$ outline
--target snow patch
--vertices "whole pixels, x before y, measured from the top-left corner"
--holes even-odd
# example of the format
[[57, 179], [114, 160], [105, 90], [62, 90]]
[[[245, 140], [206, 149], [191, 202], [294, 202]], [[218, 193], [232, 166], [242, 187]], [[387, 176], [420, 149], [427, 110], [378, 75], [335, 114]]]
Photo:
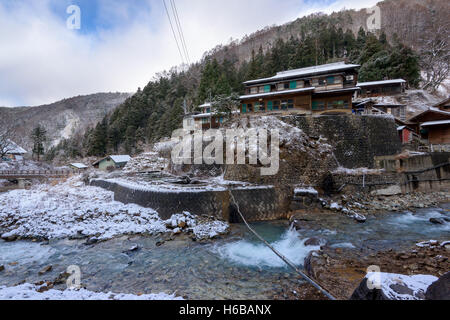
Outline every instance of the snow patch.
[[180, 297], [176, 297], [174, 293], [170, 295], [165, 293], [138, 295], [119, 293], [121, 294], [113, 293], [98, 293], [86, 290], [87, 289], [73, 290], [69, 289], [62, 291], [52, 289], [41, 293], [37, 291], [42, 288], [28, 283], [13, 287], [8, 287], [0, 286], [0, 300], [184, 300]]

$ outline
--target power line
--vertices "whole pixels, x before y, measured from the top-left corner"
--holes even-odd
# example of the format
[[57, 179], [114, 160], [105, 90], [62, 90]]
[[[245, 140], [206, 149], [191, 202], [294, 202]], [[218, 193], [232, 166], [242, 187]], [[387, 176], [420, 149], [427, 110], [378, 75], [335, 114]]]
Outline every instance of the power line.
[[188, 62], [190, 65], [190, 58], [186, 43], [182, 26], [179, 18], [178, 11], [176, 5], [175, 0], [170, 0], [172, 7], [172, 9], [176, 23], [180, 37], [184, 52]]
[[176, 35], [172, 22], [165, 0], [162, 0], [165, 8], [165, 10], [167, 14], [172, 31], [177, 47], [183, 64], [184, 64], [184, 58], [177, 38]]

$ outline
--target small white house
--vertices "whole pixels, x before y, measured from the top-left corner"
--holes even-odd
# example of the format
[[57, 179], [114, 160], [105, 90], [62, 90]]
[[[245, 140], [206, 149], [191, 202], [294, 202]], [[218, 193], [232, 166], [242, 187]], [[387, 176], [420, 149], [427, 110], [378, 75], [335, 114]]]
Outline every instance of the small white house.
[[101, 170], [106, 171], [113, 169], [120, 169], [126, 166], [126, 165], [131, 159], [132, 158], [128, 155], [113, 155], [109, 156], [99, 160], [93, 164], [93, 166]]
[[6, 154], [6, 157], [12, 160], [20, 161], [23, 160], [24, 155], [27, 154], [27, 151], [18, 145], [14, 142], [10, 140], [9, 139], [10, 146], [7, 148], [10, 149]]
[[84, 170], [88, 169], [88, 166], [84, 165], [86, 164], [78, 163], [72, 163], [68, 166], [72, 169], [77, 170]]

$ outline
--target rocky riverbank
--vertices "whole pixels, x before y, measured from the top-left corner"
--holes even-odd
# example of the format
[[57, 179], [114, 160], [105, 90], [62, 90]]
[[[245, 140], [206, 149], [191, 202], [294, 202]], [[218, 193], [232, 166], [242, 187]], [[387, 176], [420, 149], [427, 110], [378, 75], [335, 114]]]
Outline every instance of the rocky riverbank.
[[[393, 250], [374, 252], [340, 248], [322, 247], [320, 251], [311, 252], [305, 260], [305, 268], [310, 276], [317, 281], [339, 299], [348, 300], [353, 294], [364, 279], [370, 266], [378, 266], [381, 272], [385, 273], [398, 274], [410, 276], [415, 275], [430, 275], [439, 278], [449, 272], [450, 268], [450, 243], [429, 242], [417, 245], [406, 250], [399, 251]], [[424, 295], [418, 298], [425, 299]]]

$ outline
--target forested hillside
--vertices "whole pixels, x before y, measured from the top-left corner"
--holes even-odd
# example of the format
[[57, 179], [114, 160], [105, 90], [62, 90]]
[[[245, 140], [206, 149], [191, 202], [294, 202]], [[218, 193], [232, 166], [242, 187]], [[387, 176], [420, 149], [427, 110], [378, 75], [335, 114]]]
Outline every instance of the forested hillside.
[[219, 95], [243, 92], [242, 82], [251, 79], [274, 75], [277, 71], [298, 68], [344, 60], [361, 64], [360, 76], [361, 82], [389, 78], [404, 78], [413, 86], [418, 84], [420, 77], [419, 59], [417, 55], [396, 37], [390, 45], [384, 33], [379, 36], [366, 32], [361, 28], [356, 37], [351, 31], [333, 27], [321, 28], [322, 17], [311, 17], [312, 22], [317, 22], [317, 33], [306, 36], [302, 39], [292, 37], [288, 40], [278, 39], [270, 50], [264, 51], [261, 46], [257, 52], [253, 51], [249, 61], [239, 62], [238, 56], [232, 55], [220, 61], [211, 55], [184, 71], [173, 71], [162, 74], [130, 98], [94, 128], [89, 129], [82, 139], [70, 139], [63, 142], [49, 153], [49, 158], [65, 156], [72, 157], [103, 156], [109, 153], [125, 153], [134, 154], [142, 151], [144, 145], [172, 135], [172, 131], [180, 127], [184, 113], [184, 105], [190, 110], [204, 102]]

